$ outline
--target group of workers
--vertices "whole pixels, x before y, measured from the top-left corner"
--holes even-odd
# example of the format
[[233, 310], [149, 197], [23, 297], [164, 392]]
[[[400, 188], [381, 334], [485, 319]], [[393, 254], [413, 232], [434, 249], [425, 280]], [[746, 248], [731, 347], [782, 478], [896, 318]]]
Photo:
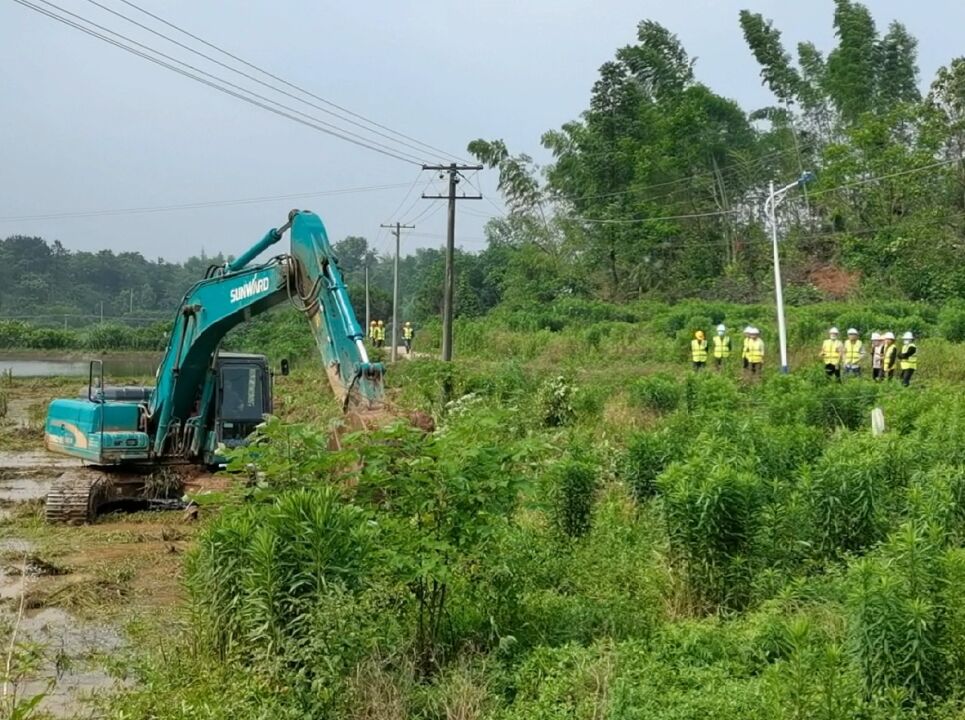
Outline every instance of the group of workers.
[[[902, 348], [897, 348], [895, 334], [891, 331], [883, 333], [875, 332], [871, 333], [871, 357], [872, 377], [875, 381], [890, 380], [895, 377], [896, 371], [900, 370], [900, 378], [903, 386], [908, 387], [917, 367], [918, 355], [914, 335], [910, 330], [902, 335]], [[823, 341], [819, 357], [824, 361], [826, 375], [840, 382], [843, 368], [845, 375], [859, 376], [861, 372], [861, 364], [867, 354], [856, 328], [847, 329], [847, 340], [841, 342], [838, 328], [831, 327], [827, 339]]]
[[[872, 378], [876, 381], [891, 380], [899, 369], [902, 385], [909, 386], [917, 366], [918, 355], [913, 333], [907, 332], [902, 336], [903, 346], [899, 349], [895, 343], [896, 337], [893, 332], [872, 332], [871, 337], [871, 354]], [[862, 363], [867, 354], [857, 329], [849, 327], [846, 341], [839, 340], [839, 330], [833, 326], [829, 331], [829, 337], [823, 342], [820, 355], [824, 363], [827, 376], [840, 381], [843, 368], [846, 375], [860, 376]], [[721, 370], [732, 355], [732, 342], [725, 325], [719, 324], [709, 344], [702, 330], [697, 330], [691, 343], [691, 359], [695, 371], [703, 371], [711, 357], [717, 369]], [[758, 375], [762, 368], [765, 352], [759, 329], [749, 326], [744, 328], [741, 355], [743, 367], [746, 373], [752, 376]]]
[[[385, 345], [385, 325], [383, 320], [372, 320], [369, 324], [368, 337], [373, 346], [377, 348], [383, 348]], [[402, 338], [407, 354], [411, 354], [412, 342], [414, 335], [414, 329], [409, 321], [404, 323], [402, 330]]]
[[[701, 371], [706, 367], [708, 360], [712, 358], [717, 369], [721, 370], [732, 355], [733, 344], [725, 325], [719, 324], [710, 344], [701, 330], [695, 331], [695, 336], [691, 343], [691, 354], [694, 371]], [[743, 368], [748, 375], [756, 376], [761, 372], [765, 354], [765, 349], [763, 341], [760, 336], [760, 330], [751, 326], [744, 328], [741, 355]]]

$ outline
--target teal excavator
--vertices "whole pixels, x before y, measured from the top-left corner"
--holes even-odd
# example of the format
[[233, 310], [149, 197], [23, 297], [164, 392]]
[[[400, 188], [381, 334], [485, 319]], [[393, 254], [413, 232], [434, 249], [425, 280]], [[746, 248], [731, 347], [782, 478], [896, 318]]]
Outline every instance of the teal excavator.
[[[112, 507], [138, 507], [163, 495], [181, 495], [169, 480], [185, 468], [223, 465], [225, 448], [240, 445], [272, 409], [272, 376], [265, 356], [220, 352], [221, 342], [230, 329], [284, 302], [290, 302], [306, 316], [338, 402], [364, 424], [365, 415], [376, 416], [383, 411], [383, 365], [369, 361], [364, 340], [323, 223], [313, 212], [292, 210], [285, 226], [273, 229], [240, 257], [222, 266], [213, 266], [185, 295], [177, 311], [154, 387], [111, 387], [104, 384], [102, 361], [91, 361], [87, 393], [79, 399], [60, 399], [50, 402], [45, 425], [46, 449], [83, 460], [76, 470], [67, 471], [51, 488], [46, 501], [46, 520], [59, 523], [83, 523]], [[290, 230], [290, 251], [259, 265], [252, 262], [281, 239]]]

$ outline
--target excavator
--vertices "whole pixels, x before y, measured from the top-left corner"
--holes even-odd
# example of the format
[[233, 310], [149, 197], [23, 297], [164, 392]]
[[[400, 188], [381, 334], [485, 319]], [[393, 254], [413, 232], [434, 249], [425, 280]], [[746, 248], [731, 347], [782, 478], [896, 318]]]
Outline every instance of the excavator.
[[[186, 468], [212, 468], [225, 463], [224, 449], [239, 446], [272, 409], [272, 374], [265, 356], [220, 352], [223, 337], [234, 327], [287, 301], [305, 314], [336, 398], [355, 427], [364, 427], [384, 413], [383, 364], [371, 362], [323, 221], [313, 212], [292, 210], [285, 225], [269, 230], [264, 237], [235, 260], [208, 268], [207, 274], [187, 291], [179, 305], [153, 387], [112, 387], [104, 384], [103, 361], [91, 361], [85, 396], [51, 401], [45, 423], [46, 449], [80, 459], [77, 469], [66, 472], [52, 486], [46, 498], [46, 519], [53, 523], [82, 524], [113, 508], [138, 507], [152, 499], [179, 494], [179, 479]], [[257, 265], [253, 261], [282, 238], [290, 230], [290, 251]]]

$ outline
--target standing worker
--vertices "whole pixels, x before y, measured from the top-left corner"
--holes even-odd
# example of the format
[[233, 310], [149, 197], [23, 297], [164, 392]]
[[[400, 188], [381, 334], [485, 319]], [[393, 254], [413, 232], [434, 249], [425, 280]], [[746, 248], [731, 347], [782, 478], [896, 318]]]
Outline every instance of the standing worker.
[[377, 341], [377, 324], [375, 320], [371, 320], [369, 325], [368, 332], [368, 337], [373, 346], [375, 346]]
[[376, 341], [375, 343], [376, 347], [380, 348], [384, 347], [385, 335], [385, 329], [383, 320], [378, 320], [376, 330]]
[[871, 336], [872, 350], [872, 379], [877, 382], [883, 380], [884, 376], [883, 368], [884, 354], [884, 347], [882, 335], [877, 332], [873, 332]]
[[411, 354], [412, 340], [414, 336], [414, 330], [410, 322], [406, 321], [404, 325], [402, 335], [407, 355]]
[[749, 336], [746, 345], [747, 367], [752, 376], [756, 376], [761, 372], [765, 353], [764, 344], [760, 336], [760, 331], [755, 327], [749, 327]]
[[723, 363], [731, 356], [731, 338], [726, 333], [726, 329], [725, 325], [721, 324], [717, 326], [717, 332], [713, 339], [713, 356], [715, 360], [715, 364], [718, 371], [722, 369]]
[[848, 338], [844, 343], [844, 369], [846, 375], [858, 377], [860, 374], [860, 364], [865, 356], [863, 344], [859, 337], [858, 329], [850, 328], [847, 331]]
[[697, 330], [691, 343], [691, 354], [694, 372], [699, 372], [705, 368], [708, 357], [708, 347], [703, 330]]
[[917, 367], [917, 348], [914, 342], [914, 334], [910, 331], [903, 334], [903, 345], [899, 355], [900, 360], [901, 378], [902, 385], [906, 387], [910, 386], [911, 379]]
[[835, 326], [829, 329], [829, 338], [823, 341], [820, 356], [824, 362], [826, 375], [829, 378], [836, 378], [840, 383], [841, 375], [841, 366], [843, 354], [843, 345], [838, 338], [839, 332]]
[[895, 371], [898, 359], [898, 347], [894, 344], [895, 340], [894, 332], [885, 332], [884, 339], [883, 362], [883, 376], [890, 381], [894, 376]]
[[742, 351], [741, 355], [742, 359], [742, 365], [745, 371], [749, 368], [748, 353], [748, 347], [751, 335], [752, 326], [745, 326], [743, 332]]

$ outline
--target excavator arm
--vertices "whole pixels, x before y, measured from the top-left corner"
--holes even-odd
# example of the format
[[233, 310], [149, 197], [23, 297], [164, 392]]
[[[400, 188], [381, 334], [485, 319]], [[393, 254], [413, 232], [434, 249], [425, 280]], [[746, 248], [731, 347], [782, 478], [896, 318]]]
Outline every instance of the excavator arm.
[[[205, 445], [211, 408], [217, 382], [214, 369], [219, 347], [228, 330], [284, 302], [291, 302], [306, 316], [335, 395], [345, 409], [375, 409], [382, 405], [382, 365], [369, 362], [362, 334], [323, 223], [315, 213], [293, 210], [286, 225], [272, 230], [238, 258], [222, 267], [215, 267], [186, 293], [179, 307], [165, 355], [158, 370], [156, 386], [147, 405], [146, 421], [154, 456], [176, 454], [196, 457]], [[290, 231], [291, 253], [277, 256], [260, 265], [251, 263], [266, 250], [280, 241], [286, 231]]]

